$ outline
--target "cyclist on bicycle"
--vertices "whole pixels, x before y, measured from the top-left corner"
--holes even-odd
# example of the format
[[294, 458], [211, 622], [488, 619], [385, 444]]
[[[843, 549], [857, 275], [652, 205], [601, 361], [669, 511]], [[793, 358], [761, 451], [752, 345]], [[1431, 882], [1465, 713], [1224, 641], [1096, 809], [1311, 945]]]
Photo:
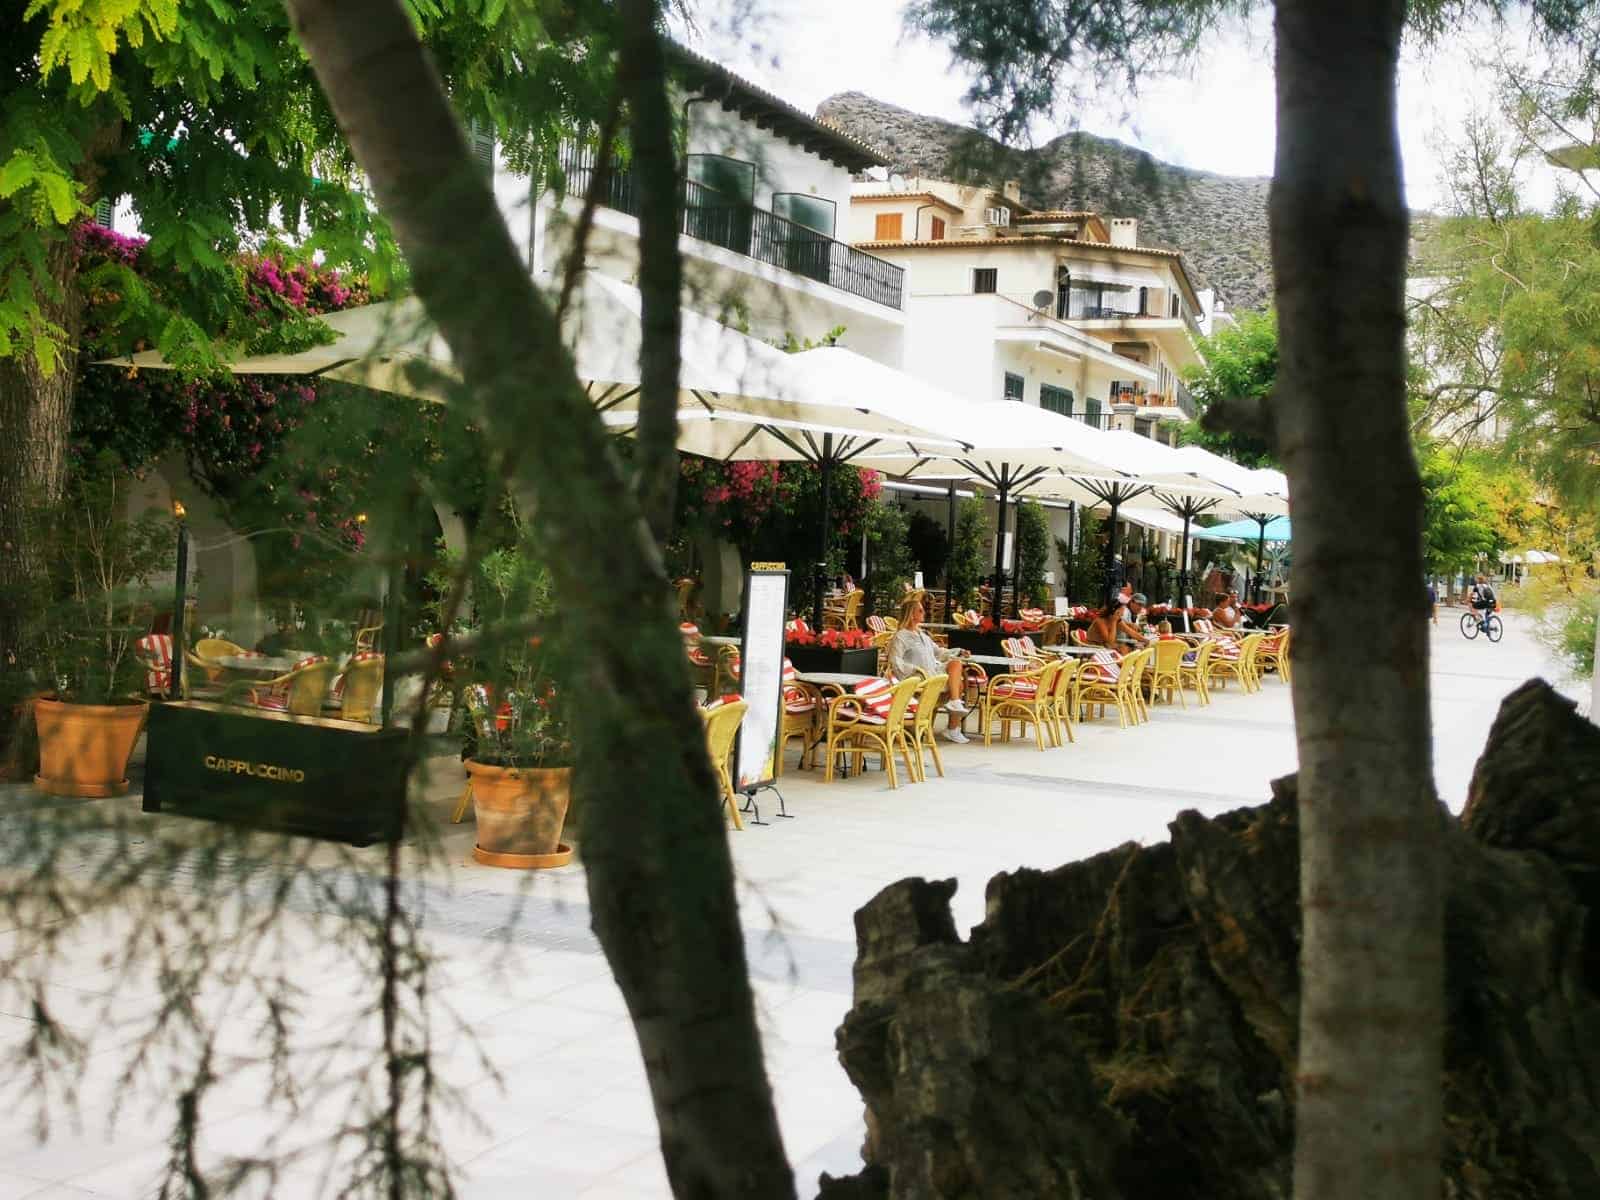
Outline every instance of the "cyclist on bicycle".
[[1478, 623], [1480, 630], [1487, 630], [1488, 614], [1497, 608], [1498, 603], [1496, 593], [1483, 574], [1476, 576], [1476, 581], [1471, 589], [1470, 596], [1471, 607], [1479, 613]]

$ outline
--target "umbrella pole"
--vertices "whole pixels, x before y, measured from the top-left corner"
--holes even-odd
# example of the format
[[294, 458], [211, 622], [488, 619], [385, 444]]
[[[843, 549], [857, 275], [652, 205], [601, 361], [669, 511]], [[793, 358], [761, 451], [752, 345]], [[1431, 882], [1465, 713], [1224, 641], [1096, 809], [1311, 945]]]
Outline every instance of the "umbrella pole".
[[827, 568], [831, 498], [831, 481], [833, 462], [833, 434], [825, 433], [823, 437], [823, 453], [819, 461], [821, 476], [821, 514], [818, 555], [814, 573], [813, 628], [820, 631], [823, 625], [824, 584]]
[[1077, 505], [1075, 501], [1068, 504], [1068, 528], [1066, 542], [1068, 553], [1066, 560], [1061, 564], [1063, 573], [1062, 592], [1070, 607], [1072, 582], [1071, 575], [1071, 565], [1075, 557], [1077, 527]]
[[1179, 586], [1178, 603], [1183, 612], [1184, 631], [1189, 631], [1188, 615], [1190, 578], [1189, 566], [1191, 510], [1186, 506], [1183, 512], [1183, 524], [1179, 566]]
[[947, 503], [947, 550], [944, 575], [945, 579], [945, 604], [943, 621], [953, 622], [953, 613], [951, 579], [950, 569], [953, 558], [956, 523], [956, 485], [953, 480], [948, 484]]
[[1006, 528], [1006, 511], [1008, 492], [1008, 477], [1002, 473], [998, 496], [998, 510], [996, 544], [996, 552], [992, 606], [993, 619], [998, 627], [1003, 615], [1002, 597], [1004, 584], [1004, 543]]
[[172, 699], [186, 699], [185, 675], [186, 671], [186, 621], [189, 537], [185, 518], [182, 514], [180, 504], [177, 519], [177, 533], [174, 610], [170, 630], [172, 643], [169, 694]]
[[1104, 566], [1104, 581], [1102, 607], [1108, 607], [1116, 590], [1115, 564], [1120, 545], [1118, 518], [1121, 497], [1119, 493], [1114, 492], [1108, 501], [1109, 509], [1109, 528]]
[[1264, 558], [1265, 529], [1269, 519], [1258, 515], [1256, 519], [1259, 527], [1258, 548], [1255, 571], [1255, 582], [1252, 595], [1254, 603], [1261, 603], [1263, 562]]

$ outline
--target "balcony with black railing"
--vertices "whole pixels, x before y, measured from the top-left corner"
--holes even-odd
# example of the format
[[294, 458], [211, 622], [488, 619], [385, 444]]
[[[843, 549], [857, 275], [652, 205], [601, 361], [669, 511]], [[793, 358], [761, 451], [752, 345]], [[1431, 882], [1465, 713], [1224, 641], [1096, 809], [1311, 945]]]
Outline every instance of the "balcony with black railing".
[[[689, 179], [680, 179], [682, 216], [681, 229], [684, 234], [897, 310], [903, 306], [904, 269], [838, 241], [820, 232]], [[632, 172], [620, 166], [605, 171], [597, 204], [637, 217], [641, 208], [639, 191]], [[567, 147], [560, 156], [567, 195], [586, 196], [598, 170], [592, 151]]]

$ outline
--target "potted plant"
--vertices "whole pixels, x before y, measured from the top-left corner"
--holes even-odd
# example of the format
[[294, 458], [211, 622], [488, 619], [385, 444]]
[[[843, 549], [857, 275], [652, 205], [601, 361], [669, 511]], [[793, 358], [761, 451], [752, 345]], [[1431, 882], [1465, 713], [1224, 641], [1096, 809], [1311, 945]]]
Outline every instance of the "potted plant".
[[504, 692], [495, 693], [482, 683], [468, 686], [468, 710], [472, 715], [475, 744], [466, 760], [477, 828], [474, 858], [487, 865], [524, 869], [563, 866], [572, 859], [572, 847], [560, 840], [571, 804], [573, 748], [564, 708], [564, 695], [548, 674], [549, 660], [541, 654], [542, 638], [530, 639], [530, 653]]
[[786, 632], [785, 654], [797, 669], [803, 672], [820, 672], [876, 675], [878, 652], [872, 645], [873, 636], [865, 630], [825, 630], [819, 633], [806, 629], [796, 628]]
[[148, 631], [153, 608], [152, 577], [172, 569], [176, 546], [172, 518], [151, 511], [131, 521], [123, 515], [128, 500], [113, 458], [106, 456], [81, 468], [60, 508], [43, 514], [37, 541], [45, 557], [25, 647], [39, 694], [33, 704], [40, 763], [35, 785], [56, 795], [99, 797], [122, 795], [128, 788], [126, 767], [148, 714], [149, 703], [139, 694], [145, 673], [133, 652], [133, 643]]

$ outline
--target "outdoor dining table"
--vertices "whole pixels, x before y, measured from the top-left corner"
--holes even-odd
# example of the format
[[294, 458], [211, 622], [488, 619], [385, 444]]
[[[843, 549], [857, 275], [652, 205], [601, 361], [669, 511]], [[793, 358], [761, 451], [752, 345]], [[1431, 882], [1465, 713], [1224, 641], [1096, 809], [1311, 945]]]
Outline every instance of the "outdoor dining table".
[[1079, 645], [1063, 645], [1042, 646], [1042, 652], [1066, 656], [1091, 657], [1104, 649], [1104, 647]]
[[975, 655], [963, 656], [961, 661], [972, 662], [987, 667], [996, 667], [1004, 669], [1024, 669], [1030, 666], [1030, 660], [990, 655]]
[[741, 640], [738, 636], [716, 635], [703, 635], [699, 638], [700, 644], [718, 646], [737, 646], [741, 644]]
[[300, 659], [287, 657], [255, 656], [231, 656], [220, 656], [214, 660], [218, 665], [234, 671], [270, 675], [278, 675], [290, 671]]
[[833, 687], [848, 689], [874, 676], [864, 674], [830, 672], [803, 672], [795, 675], [796, 681], [818, 687]]

